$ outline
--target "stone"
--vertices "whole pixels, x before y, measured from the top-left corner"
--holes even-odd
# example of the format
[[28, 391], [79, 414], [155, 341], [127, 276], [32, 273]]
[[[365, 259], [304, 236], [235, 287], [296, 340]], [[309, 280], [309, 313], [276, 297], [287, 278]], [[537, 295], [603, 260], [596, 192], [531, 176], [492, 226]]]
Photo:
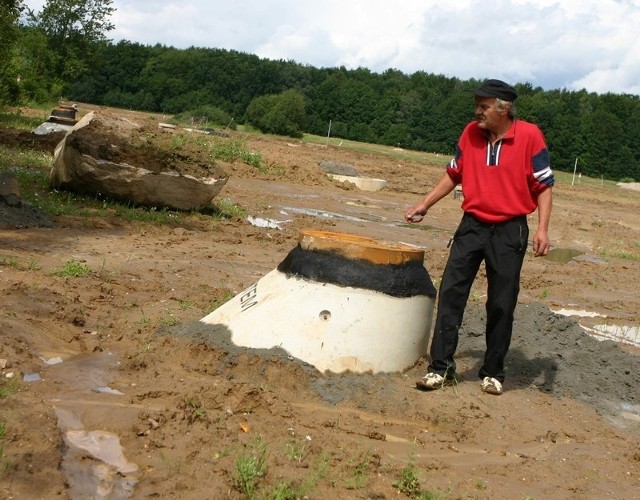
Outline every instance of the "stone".
[[[91, 112], [83, 117], [56, 147], [50, 177], [50, 187], [57, 189], [62, 189], [132, 202], [137, 205], [182, 210], [200, 210], [211, 207], [211, 202], [228, 180], [227, 176], [197, 178], [192, 175], [152, 167], [146, 164], [162, 160], [159, 156], [145, 158], [138, 156], [149, 168], [116, 160], [119, 152], [126, 148], [133, 149], [127, 142], [127, 135], [135, 133], [136, 125], [130, 121], [111, 117], [105, 119], [96, 112]], [[91, 125], [91, 134], [82, 130]], [[92, 136], [96, 138], [92, 144]]]

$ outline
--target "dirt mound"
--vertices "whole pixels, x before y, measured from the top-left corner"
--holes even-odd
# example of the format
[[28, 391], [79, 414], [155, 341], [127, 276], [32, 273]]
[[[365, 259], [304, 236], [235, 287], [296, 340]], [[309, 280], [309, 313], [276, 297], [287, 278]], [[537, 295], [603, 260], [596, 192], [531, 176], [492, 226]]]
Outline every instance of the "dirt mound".
[[17, 206], [9, 205], [0, 199], [0, 229], [18, 229], [43, 227], [48, 228], [53, 227], [53, 222], [43, 213], [36, 207], [23, 200]]
[[29, 149], [51, 153], [55, 150], [55, 148], [64, 137], [66, 132], [55, 132], [48, 134], [36, 134], [32, 132], [4, 128], [0, 128], [0, 144], [10, 147]]

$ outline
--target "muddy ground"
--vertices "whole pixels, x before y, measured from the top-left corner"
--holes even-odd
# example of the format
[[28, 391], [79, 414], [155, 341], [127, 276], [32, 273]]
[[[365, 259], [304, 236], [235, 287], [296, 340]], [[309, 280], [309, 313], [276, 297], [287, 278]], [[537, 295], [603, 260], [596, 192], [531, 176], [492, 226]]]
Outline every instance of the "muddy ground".
[[[126, 221], [114, 216], [66, 216], [9, 223], [16, 210], [4, 207], [4, 227], [0, 232], [0, 338], [1, 388], [12, 394], [0, 400], [0, 418], [5, 434], [0, 443], [0, 498], [11, 498], [303, 498], [446, 498], [637, 498], [640, 494], [640, 377], [637, 336], [620, 342], [640, 324], [640, 192], [584, 179], [572, 185], [570, 176], [558, 178], [550, 235], [556, 259], [526, 257], [504, 395], [498, 397], [481, 393], [476, 375], [483, 352], [484, 277], [478, 276], [465, 318], [457, 358], [462, 381], [433, 394], [416, 391], [414, 381], [425, 374], [426, 357], [401, 374], [326, 374], [278, 349], [262, 351], [239, 347], [202, 329], [198, 320], [275, 268], [296, 245], [302, 228], [337, 231], [419, 246], [425, 250], [425, 267], [437, 285], [447, 256], [447, 243], [460, 217], [459, 199], [444, 198], [419, 226], [402, 223], [403, 211], [436, 182], [443, 168], [439, 158], [397, 151], [353, 151], [333, 139], [326, 145], [226, 131], [217, 141], [239, 140], [263, 158], [262, 168], [216, 161], [231, 177], [219, 197], [244, 209], [247, 216], [266, 221], [280, 221], [279, 228], [261, 227], [241, 216], [221, 220], [211, 215], [187, 215], [163, 225]], [[387, 179], [386, 188], [372, 193], [329, 180], [319, 165], [323, 160], [352, 164], [361, 176]], [[147, 127], [146, 139], [176, 145], [174, 133], [155, 126], [162, 118], [119, 112]], [[65, 277], [51, 274], [71, 260], [91, 269], [85, 277]], [[584, 328], [600, 325], [620, 326], [615, 341], [593, 337]], [[2, 142], [52, 150], [50, 146], [29, 144], [4, 130]], [[74, 441], [94, 450], [94, 458], [72, 446]], [[197, 148], [177, 158], [197, 156]], [[569, 317], [553, 311], [573, 310]], [[536, 215], [529, 220], [534, 234]], [[131, 145], [142, 139], [132, 134]]]

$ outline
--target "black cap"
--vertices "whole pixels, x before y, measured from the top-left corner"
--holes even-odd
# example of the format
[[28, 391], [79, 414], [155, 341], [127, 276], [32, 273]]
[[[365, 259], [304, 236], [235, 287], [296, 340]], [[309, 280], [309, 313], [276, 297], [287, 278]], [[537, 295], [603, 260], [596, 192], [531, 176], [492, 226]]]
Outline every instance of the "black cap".
[[494, 97], [508, 101], [513, 101], [518, 97], [515, 89], [503, 81], [495, 79], [489, 79], [484, 81], [480, 87], [474, 91], [474, 96], [485, 97]]

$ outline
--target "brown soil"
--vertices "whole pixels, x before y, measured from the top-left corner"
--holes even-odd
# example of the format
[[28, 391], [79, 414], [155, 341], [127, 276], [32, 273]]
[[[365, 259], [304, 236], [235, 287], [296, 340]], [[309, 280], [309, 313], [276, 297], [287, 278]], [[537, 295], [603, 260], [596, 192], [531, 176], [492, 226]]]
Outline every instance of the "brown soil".
[[[50, 228], [33, 218], [0, 231], [0, 358], [8, 362], [0, 372], [4, 389], [17, 379], [17, 392], [0, 401], [0, 420], [7, 432], [0, 444], [0, 498], [86, 498], [96, 494], [95, 477], [102, 472], [104, 489], [114, 488], [111, 498], [146, 498], [295, 498], [286, 491], [310, 498], [396, 498], [418, 489], [440, 494], [442, 498], [636, 498], [640, 491], [640, 378], [637, 348], [622, 343], [595, 340], [575, 320], [551, 312], [562, 308], [598, 312], [607, 318], [579, 319], [582, 324], [640, 325], [639, 193], [583, 181], [579, 184], [557, 182], [551, 234], [553, 247], [583, 252], [567, 263], [527, 255], [504, 396], [482, 394], [476, 374], [483, 351], [483, 275], [479, 276], [465, 318], [458, 353], [460, 383], [430, 394], [415, 390], [415, 380], [424, 375], [426, 358], [402, 374], [325, 374], [277, 349], [268, 351], [240, 348], [203, 330], [198, 320], [275, 268], [296, 245], [300, 229], [323, 229], [418, 245], [426, 249], [425, 267], [437, 283], [447, 255], [447, 243], [460, 217], [459, 200], [443, 199], [421, 225], [402, 224], [403, 211], [434, 184], [443, 169], [417, 156], [410, 159], [283, 139], [229, 132], [231, 138], [244, 140], [248, 149], [261, 153], [265, 168], [216, 162], [231, 177], [219, 196], [243, 207], [249, 216], [281, 222], [280, 229], [257, 227], [244, 218], [221, 221], [205, 214], [180, 217], [174, 224], [161, 226], [100, 217], [55, 217]], [[63, 441], [63, 430], [109, 431], [119, 438], [127, 462], [138, 467], [115, 474], [94, 459], [74, 457]], [[351, 164], [364, 176], [389, 180], [383, 191], [366, 192], [329, 180], [318, 166], [323, 159]], [[129, 145], [176, 149], [175, 131], [161, 130], [141, 114], [118, 112], [144, 125], [144, 138], [132, 130]], [[71, 259], [91, 267], [90, 275], [71, 279], [51, 274]], [[255, 480], [238, 472], [238, 464], [248, 465], [264, 450], [267, 464]], [[211, 164], [182, 143], [173, 165]], [[35, 138], [3, 130], [2, 142], [34, 146]], [[22, 377], [36, 374], [41, 380], [24, 381]], [[412, 483], [411, 466], [419, 483]]]

